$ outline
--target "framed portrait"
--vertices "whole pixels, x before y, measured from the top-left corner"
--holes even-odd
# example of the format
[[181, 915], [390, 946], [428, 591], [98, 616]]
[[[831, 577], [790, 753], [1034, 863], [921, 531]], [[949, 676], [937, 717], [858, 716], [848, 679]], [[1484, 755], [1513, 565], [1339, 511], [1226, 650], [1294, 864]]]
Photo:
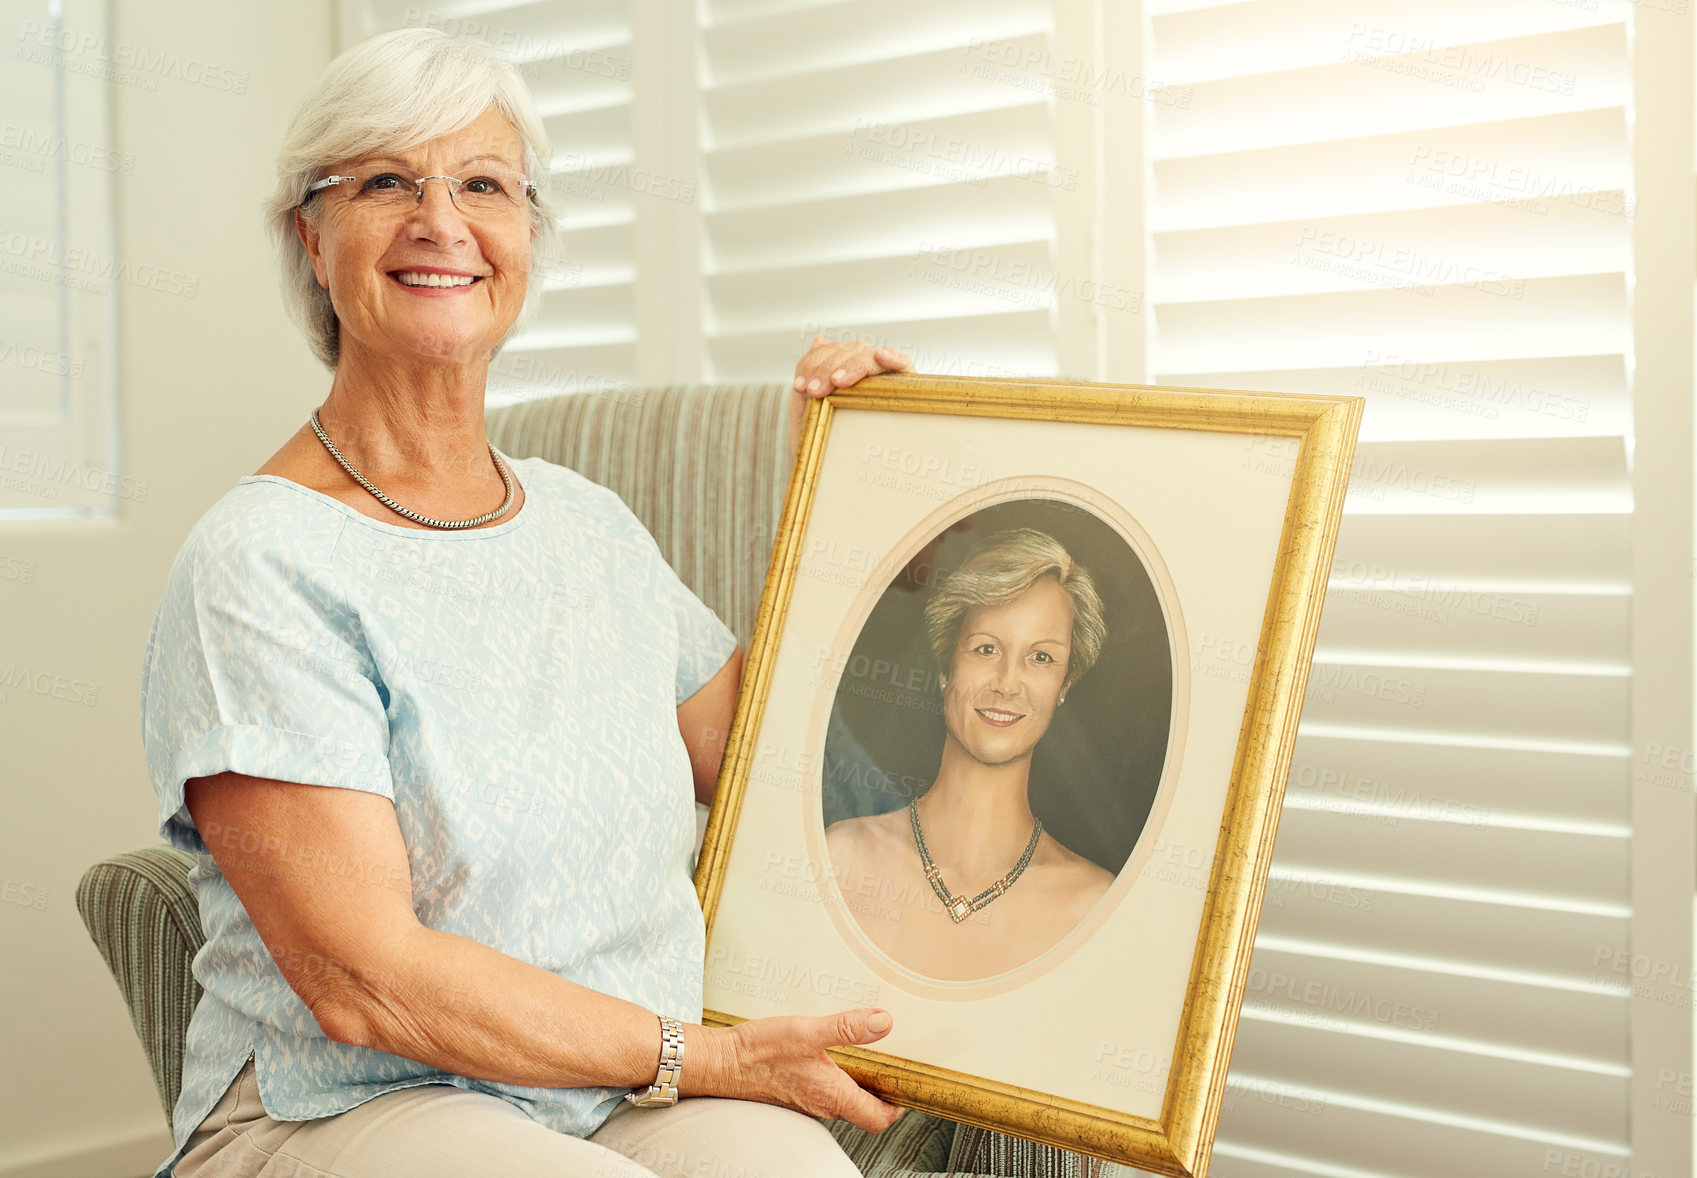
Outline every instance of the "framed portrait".
[[1361, 413], [1359, 398], [906, 375], [876, 376], [810, 404], [695, 877], [708, 928], [704, 1002], [708, 1024], [875, 1005], [892, 1012], [894, 1027], [879, 1043], [832, 1052], [856, 1081], [893, 1103], [1180, 1178], [1206, 1173]]

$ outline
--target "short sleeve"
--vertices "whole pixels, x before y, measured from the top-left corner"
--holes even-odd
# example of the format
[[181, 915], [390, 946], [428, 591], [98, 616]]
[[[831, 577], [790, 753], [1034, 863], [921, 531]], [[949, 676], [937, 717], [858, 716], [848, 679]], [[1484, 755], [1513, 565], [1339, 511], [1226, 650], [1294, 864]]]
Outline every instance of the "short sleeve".
[[738, 640], [715, 612], [694, 594], [656, 550], [656, 562], [660, 570], [660, 580], [672, 603], [678, 636], [678, 659], [676, 681], [676, 702], [680, 706], [719, 672], [734, 652]]
[[288, 539], [196, 528], [173, 564], [151, 628], [144, 659], [141, 690], [142, 729], [149, 772], [157, 797], [160, 834], [175, 846], [196, 853], [207, 850], [184, 805], [185, 780], [227, 771], [290, 782], [355, 789], [394, 798], [388, 760], [388, 721], [375, 669], [353, 616], [326, 560], [303, 557], [304, 546]]

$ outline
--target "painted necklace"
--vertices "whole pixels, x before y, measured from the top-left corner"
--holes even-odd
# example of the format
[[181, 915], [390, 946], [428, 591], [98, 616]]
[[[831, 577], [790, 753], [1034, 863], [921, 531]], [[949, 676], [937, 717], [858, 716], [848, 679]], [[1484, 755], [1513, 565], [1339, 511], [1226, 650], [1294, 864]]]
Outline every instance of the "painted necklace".
[[924, 872], [934, 891], [955, 923], [960, 923], [973, 913], [985, 907], [1006, 892], [1020, 876], [1028, 864], [1038, 844], [1042, 828], [1041, 820], [1034, 817], [1034, 828], [1027, 846], [1018, 862], [1009, 872], [971, 899], [955, 895], [942, 880], [940, 870], [930, 857], [919, 820], [916, 797], [909, 804], [910, 823], [916, 842]]

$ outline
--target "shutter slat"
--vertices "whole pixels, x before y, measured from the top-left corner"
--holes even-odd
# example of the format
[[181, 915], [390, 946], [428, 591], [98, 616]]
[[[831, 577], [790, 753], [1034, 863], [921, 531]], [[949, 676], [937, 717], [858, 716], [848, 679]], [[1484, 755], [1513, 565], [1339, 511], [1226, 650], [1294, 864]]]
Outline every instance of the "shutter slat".
[[1626, 283], [1619, 273], [1563, 278], [1528, 279], [1516, 299], [1455, 285], [1437, 286], [1430, 297], [1395, 290], [1157, 305], [1158, 340], [1155, 363], [1160, 383], [1193, 384], [1187, 373], [1360, 365], [1373, 356], [1392, 355], [1413, 360], [1466, 360], [1502, 357], [1625, 353], [1629, 340]]
[[1429, 737], [1404, 741], [1321, 733], [1311, 729], [1299, 734], [1286, 793], [1297, 804], [1368, 807], [1389, 817], [1442, 817], [1464, 823], [1524, 821], [1622, 826], [1627, 823], [1627, 758], [1622, 754], [1536, 751], [1520, 747], [1447, 744]]
[[634, 281], [635, 275], [631, 227], [628, 223], [567, 230], [562, 233], [563, 259], [557, 267], [556, 282], [561, 286], [600, 286]]
[[914, 363], [915, 370], [926, 374], [977, 376], [1055, 375], [1055, 355], [1050, 317], [1046, 311], [1021, 311], [954, 319], [920, 319], [907, 322], [873, 319], [828, 324], [816, 321], [798, 323], [793, 330], [746, 333], [725, 333], [710, 340], [712, 360], [718, 379], [729, 381], [768, 379], [790, 371], [815, 334], [826, 333], [837, 339], [863, 338], [902, 350]]
[[579, 50], [613, 45], [629, 37], [629, 0], [575, 0], [567, 7], [554, 0], [538, 0], [525, 4], [489, 3], [485, 0], [436, 2], [424, 9], [414, 0], [364, 0], [372, 31], [423, 24], [456, 35], [485, 41], [516, 62], [526, 63]]
[[529, 350], [541, 348], [572, 348], [633, 341], [636, 337], [631, 285], [621, 283], [597, 287], [560, 289], [545, 293], [536, 315], [513, 343]]
[[1568, 113], [1408, 131], [1273, 148], [1252, 145], [1239, 150], [1155, 162], [1151, 227], [1158, 232], [1285, 221], [1304, 216], [1324, 217], [1494, 202], [1531, 217], [1543, 217], [1551, 199], [1589, 200], [1601, 216], [1629, 216], [1634, 207], [1612, 194], [1625, 188], [1629, 175], [1624, 106]]
[[[847, 131], [882, 123], [900, 127], [914, 120], [936, 119], [1032, 103], [1032, 91], [991, 78], [981, 78], [968, 68], [973, 59], [957, 48], [838, 69], [716, 88], [705, 96], [706, 113], [713, 132], [710, 142], [717, 148], [732, 148]], [[1040, 33], [1008, 42], [1020, 52], [1041, 52], [1046, 38]]]
[[1363, 950], [1467, 961], [1477, 966], [1595, 980], [1602, 956], [1626, 948], [1629, 913], [1624, 906], [1585, 906], [1516, 894], [1462, 896], [1454, 890], [1436, 889], [1382, 876], [1353, 876], [1279, 864], [1276, 856], [1262, 911], [1261, 933], [1278, 938], [1344, 944]]
[[544, 122], [553, 150], [553, 170], [560, 172], [575, 172], [632, 163], [633, 157], [629, 105], [622, 103], [604, 107], [553, 115], [545, 118]]
[[[888, 320], [985, 315], [1016, 309], [1044, 310], [1053, 304], [1052, 284], [1044, 284], [1049, 254], [1047, 242], [1013, 243], [982, 252], [991, 258], [988, 277], [960, 270], [954, 252], [939, 259], [931, 253], [714, 276], [708, 282], [719, 328], [725, 332], [767, 331], [797, 321], [836, 323], [882, 318]], [[973, 266], [978, 255], [976, 251], [959, 265]]]
[[1625, 437], [1631, 422], [1624, 355], [1568, 356], [1510, 360], [1476, 359], [1461, 361], [1433, 356], [1411, 357], [1374, 346], [1363, 346], [1360, 361], [1350, 367], [1192, 374], [1184, 378], [1203, 387], [1236, 387], [1298, 393], [1361, 396], [1367, 401], [1360, 441], [1518, 437], [1522, 438], [1606, 435]]
[[985, 183], [1005, 175], [1027, 175], [1041, 189], [1077, 183], [1077, 173], [1056, 172], [1046, 109], [1040, 102], [1004, 109], [860, 128], [797, 140], [704, 152], [703, 161], [717, 212], [953, 183]]
[[[1514, 1136], [1466, 1127], [1436, 1126], [1406, 1113], [1349, 1107], [1335, 1094], [1321, 1106], [1324, 1120], [1318, 1123], [1309, 1103], [1275, 1090], [1241, 1094], [1234, 1102], [1234, 1115], [1229, 1122], [1222, 1116], [1220, 1133], [1232, 1135], [1215, 1141], [1216, 1164], [1209, 1172], [1219, 1178], [1406, 1178], [1410, 1175], [1438, 1174], [1450, 1178], [1505, 1178], [1509, 1175], [1542, 1175], [1554, 1156], [1557, 1166], [1574, 1165], [1574, 1173], [1627, 1175], [1624, 1146], [1616, 1143], [1575, 1143], [1566, 1138], [1541, 1138], [1532, 1134]], [[1324, 1159], [1304, 1155], [1324, 1148]], [[1318, 1128], [1324, 1127], [1323, 1145], [1319, 1139]], [[1262, 1143], [1279, 1141], [1280, 1148]], [[1371, 1168], [1376, 1161], [1386, 1168]]]
[[1619, 436], [1521, 439], [1501, 438], [1445, 441], [1373, 442], [1358, 445], [1351, 473], [1349, 511], [1410, 514], [1485, 513], [1629, 513], [1631, 492], [1624, 442]]
[[1413, 293], [1445, 283], [1463, 283], [1513, 299], [1524, 279], [1626, 271], [1630, 254], [1629, 221], [1599, 211], [1589, 196], [1583, 203], [1570, 199], [1549, 200], [1541, 217], [1498, 204], [1387, 212], [1156, 235], [1152, 296], [1160, 303], [1201, 301], [1216, 298], [1259, 298], [1345, 290], [1406, 289]]
[[1406, 732], [1414, 731], [1559, 744], [1565, 742], [1604, 746], [1625, 740], [1630, 680], [1626, 673], [1546, 672], [1512, 670], [1486, 671], [1410, 666], [1386, 662], [1338, 663], [1317, 654], [1309, 679], [1303, 714], [1305, 724]]
[[[570, 51], [520, 65], [519, 71], [529, 85], [539, 112], [546, 116], [630, 103], [631, 99], [631, 51], [627, 41], [608, 46]], [[572, 145], [556, 143], [556, 151]]]
[[1426, 0], [1416, 8], [1400, 0], [1265, 0], [1235, 5], [1229, 23], [1209, 11], [1156, 15], [1152, 23], [1157, 50], [1171, 80], [1187, 83], [1324, 65], [1364, 55], [1443, 49], [1498, 39], [1620, 23], [1617, 6], [1551, 4], [1546, 0], [1493, 0], [1488, 5], [1466, 0]]
[[1547, 659], [1565, 663], [1604, 662], [1617, 658], [1627, 644], [1630, 597], [1621, 593], [1560, 593], [1523, 590], [1509, 592], [1419, 579], [1400, 588], [1359, 588], [1334, 579], [1328, 593], [1318, 643], [1321, 650], [1348, 652], [1386, 651], [1425, 658]]
[[[716, 274], [761, 267], [805, 265], [890, 255], [926, 242], [969, 247], [1035, 240], [1046, 235], [1052, 218], [1048, 189], [1019, 177], [1003, 177], [980, 184], [956, 183], [859, 196], [832, 198], [770, 208], [709, 214], [707, 225]], [[820, 225], [830, 225], [831, 233], [821, 234]]]
[[1327, 1015], [1535, 1053], [1558, 1041], [1573, 1056], [1616, 1067], [1622, 1062], [1617, 1051], [1626, 1031], [1627, 1001], [1621, 989], [1553, 979], [1541, 983], [1526, 975], [1483, 976], [1463, 964], [1434, 961], [1362, 961], [1339, 955], [1326, 945], [1285, 943], [1273, 938], [1258, 943], [1245, 996], [1259, 1006], [1292, 1014]]
[[1004, 0], [992, 8], [972, 0], [930, 0], [919, 7], [905, 0], [849, 0], [712, 25], [704, 33], [705, 52], [712, 65], [714, 88], [785, 74], [814, 73], [945, 49], [957, 50], [988, 40], [1014, 38], [1048, 30], [1049, 5], [1041, 0]]
[[1523, 118], [1620, 106], [1628, 100], [1625, 26], [1611, 25], [1487, 42], [1432, 54], [1372, 55], [1370, 60], [1342, 60], [1337, 64], [1200, 83], [1192, 87], [1189, 106], [1156, 105], [1151, 154], [1159, 160], [1235, 150], [1411, 131], [1430, 127]]
[[1470, 515], [1440, 516], [1348, 515], [1342, 523], [1331, 578], [1368, 588], [1407, 583], [1409, 577], [1421, 577], [1457, 581], [1507, 590], [1577, 586], [1621, 590], [1629, 586], [1630, 516], [1615, 515], [1560, 514]]
[[[1588, 904], [1626, 903], [1628, 840], [1620, 826], [1611, 834], [1519, 829], [1498, 824], [1481, 810], [1467, 811], [1460, 803], [1426, 808], [1412, 815], [1287, 807], [1280, 824], [1278, 850], [1281, 861], [1321, 873], [1361, 875], [1377, 872], [1408, 880], [1439, 879], [1452, 886], [1495, 892], [1525, 892], [1553, 899]], [[1455, 792], [1442, 783], [1433, 783], [1434, 791]]]
[[[1544, 1150], [1555, 1144], [1604, 1151], [1624, 1148], [1626, 1075], [1507, 1060], [1424, 1045], [1273, 1021], [1246, 1007], [1233, 1052], [1239, 1095], [1221, 1115], [1220, 1133], [1290, 1152], [1314, 1148], [1317, 1119], [1325, 1128], [1325, 1155], [1344, 1163], [1368, 1163], [1392, 1150], [1406, 1173], [1488, 1178], [1537, 1173]], [[1299, 1102], [1258, 1100], [1248, 1078], [1310, 1095], [1323, 1111], [1307, 1115], [1308, 1124], [1274, 1115], [1278, 1111], [1302, 1111]], [[1379, 1133], [1360, 1137], [1349, 1129], [1347, 1111], [1378, 1114]]]

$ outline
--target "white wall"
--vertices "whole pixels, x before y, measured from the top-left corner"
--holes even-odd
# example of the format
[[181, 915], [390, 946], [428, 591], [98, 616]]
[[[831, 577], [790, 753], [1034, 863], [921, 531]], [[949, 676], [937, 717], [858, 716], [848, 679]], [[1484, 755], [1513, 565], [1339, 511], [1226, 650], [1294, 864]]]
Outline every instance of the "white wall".
[[[170, 562], [193, 521], [241, 475], [256, 469], [299, 425], [329, 384], [282, 309], [257, 206], [273, 184], [272, 156], [290, 112], [332, 53], [335, 0], [263, 5], [205, 0], [148, 0], [113, 6], [112, 41], [210, 63], [246, 77], [244, 94], [156, 72], [113, 87], [115, 148], [134, 154], [133, 173], [117, 178], [117, 257], [166, 266], [200, 279], [194, 299], [117, 283], [121, 471], [147, 482], [146, 500], [123, 502], [115, 523], [0, 525], [0, 558], [33, 562], [33, 581], [0, 580], [0, 659], [99, 684], [93, 708], [15, 690], [0, 707], [7, 821], [0, 825], [0, 872], [15, 902], [0, 903], [0, 1177], [107, 1178], [148, 1172], [169, 1148], [164, 1119], [126, 1009], [76, 913], [73, 891], [84, 868], [108, 854], [157, 842], [139, 731], [138, 674], [147, 631]], [[4, 41], [41, 6], [5, 3]], [[15, 900], [47, 893], [41, 909]]]

